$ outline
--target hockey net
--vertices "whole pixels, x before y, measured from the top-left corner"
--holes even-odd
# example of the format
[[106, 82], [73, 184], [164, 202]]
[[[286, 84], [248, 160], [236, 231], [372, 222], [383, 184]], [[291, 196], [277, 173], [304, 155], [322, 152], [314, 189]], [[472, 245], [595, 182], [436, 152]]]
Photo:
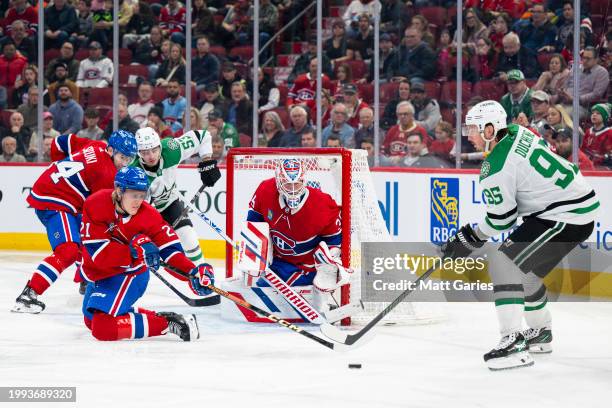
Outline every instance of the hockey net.
[[[228, 174], [227, 189], [227, 231], [230, 237], [237, 237], [247, 216], [249, 200], [261, 182], [274, 176], [274, 170], [278, 159], [297, 158], [305, 165], [307, 185], [318, 188], [331, 195], [341, 207], [343, 228], [342, 249], [342, 262], [355, 270], [350, 283], [341, 288], [339, 299], [341, 305], [349, 304], [351, 299], [361, 299], [361, 242], [387, 242], [391, 239], [381, 213], [367, 161], [367, 153], [363, 150], [351, 150], [340, 148], [304, 148], [298, 149], [243, 148], [230, 150], [227, 163]], [[420, 322], [411, 303], [403, 302], [384, 318], [383, 324], [412, 324]], [[364, 311], [349, 319], [345, 319], [341, 324], [365, 324], [389, 304], [384, 302], [364, 302]], [[236, 273], [237, 253], [228, 244], [226, 257], [227, 263], [227, 277], [231, 278]]]

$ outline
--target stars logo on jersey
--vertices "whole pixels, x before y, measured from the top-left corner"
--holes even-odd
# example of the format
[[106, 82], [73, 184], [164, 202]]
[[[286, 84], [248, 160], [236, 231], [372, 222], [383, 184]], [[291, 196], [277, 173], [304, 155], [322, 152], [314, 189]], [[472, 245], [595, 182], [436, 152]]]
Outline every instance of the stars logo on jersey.
[[486, 178], [488, 175], [490, 171], [491, 167], [490, 163], [488, 161], [484, 161], [481, 167], [480, 176], [482, 178]]
[[179, 144], [173, 139], [172, 139], [168, 141], [167, 146], [170, 150], [175, 150], [179, 149]]

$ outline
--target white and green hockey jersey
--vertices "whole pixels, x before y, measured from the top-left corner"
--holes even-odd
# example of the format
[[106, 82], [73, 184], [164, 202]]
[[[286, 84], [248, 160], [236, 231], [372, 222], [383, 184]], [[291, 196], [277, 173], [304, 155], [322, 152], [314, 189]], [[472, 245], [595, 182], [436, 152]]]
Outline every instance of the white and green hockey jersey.
[[131, 165], [142, 168], [148, 176], [150, 187], [149, 192], [151, 204], [160, 212], [167, 208], [171, 203], [178, 199], [178, 192], [175, 192], [176, 186], [176, 173], [178, 165], [183, 161], [197, 153], [201, 157], [212, 156], [212, 139], [210, 133], [206, 131], [196, 130], [192, 130], [177, 138], [165, 138], [161, 140], [161, 155], [160, 162], [156, 171], [147, 170], [138, 156]]
[[486, 201], [487, 213], [484, 220], [478, 227], [485, 235], [494, 236], [511, 228], [516, 222], [518, 217], [535, 216], [546, 220], [566, 222], [571, 224], [584, 225], [594, 220], [595, 213], [600, 204], [593, 188], [588, 184], [576, 165], [567, 161], [551, 151], [545, 141], [524, 127], [512, 124], [508, 126], [508, 133], [493, 149], [482, 164], [480, 176], [480, 184]]

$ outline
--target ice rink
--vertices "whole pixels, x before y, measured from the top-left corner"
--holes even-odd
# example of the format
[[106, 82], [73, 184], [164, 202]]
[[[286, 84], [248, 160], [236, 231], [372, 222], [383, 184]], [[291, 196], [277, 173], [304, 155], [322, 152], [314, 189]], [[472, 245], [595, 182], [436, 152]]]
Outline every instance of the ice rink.
[[[218, 306], [190, 310], [152, 275], [148, 292], [141, 300], [140, 305], [154, 310], [197, 313], [201, 334], [200, 341], [185, 344], [172, 335], [139, 341], [99, 342], [93, 339], [83, 322], [77, 285], [72, 282], [72, 270], [68, 270], [42, 298], [48, 308], [40, 315], [13, 314], [9, 310], [43, 253], [0, 252], [0, 386], [76, 386], [78, 407], [219, 407], [369, 407], [417, 407], [457, 408], [462, 407], [609, 408], [612, 400], [612, 303], [556, 303], [549, 305], [553, 315], [554, 353], [535, 357], [535, 367], [491, 373], [483, 363], [482, 356], [499, 341], [494, 307], [490, 304], [445, 304], [446, 318], [442, 323], [423, 326], [381, 327], [371, 342], [347, 353], [332, 352], [305, 338], [280, 327], [226, 322], [220, 319]], [[0, 404], [0, 406], [41, 407], [46, 404]], [[347, 369], [348, 363], [362, 363], [362, 370]], [[72, 402], [50, 406], [76, 406]]]

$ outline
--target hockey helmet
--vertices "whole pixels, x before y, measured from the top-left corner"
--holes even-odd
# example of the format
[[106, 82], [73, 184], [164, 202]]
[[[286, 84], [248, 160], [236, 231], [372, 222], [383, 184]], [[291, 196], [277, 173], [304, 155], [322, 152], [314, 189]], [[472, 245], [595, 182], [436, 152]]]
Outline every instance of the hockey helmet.
[[135, 136], [131, 132], [123, 130], [117, 130], [112, 133], [108, 140], [108, 145], [113, 148], [113, 152], [119, 152], [126, 156], [131, 157], [135, 157], [137, 153], [137, 146]]
[[137, 167], [131, 167], [127, 166], [120, 169], [117, 173], [115, 177], [114, 183], [115, 187], [119, 187], [123, 193], [128, 189], [130, 190], [147, 191], [149, 187], [148, 179], [145, 173], [141, 168]]
[[[492, 100], [487, 100], [477, 104], [468, 111], [466, 116], [465, 123], [466, 127], [476, 127], [478, 131], [485, 140], [490, 138], [491, 141], [498, 131], [507, 127], [507, 115], [505, 110], [500, 103]], [[493, 135], [491, 136], [485, 134], [485, 129], [487, 125], [492, 125], [494, 129]]]
[[299, 207], [305, 188], [305, 170], [301, 161], [297, 159], [283, 159], [278, 162], [275, 171], [275, 177], [277, 189], [280, 195], [284, 198], [288, 208], [295, 209]]
[[149, 127], [145, 127], [137, 130], [135, 136], [139, 151], [144, 150], [149, 150], [161, 146], [160, 138], [157, 132], [153, 128]]

